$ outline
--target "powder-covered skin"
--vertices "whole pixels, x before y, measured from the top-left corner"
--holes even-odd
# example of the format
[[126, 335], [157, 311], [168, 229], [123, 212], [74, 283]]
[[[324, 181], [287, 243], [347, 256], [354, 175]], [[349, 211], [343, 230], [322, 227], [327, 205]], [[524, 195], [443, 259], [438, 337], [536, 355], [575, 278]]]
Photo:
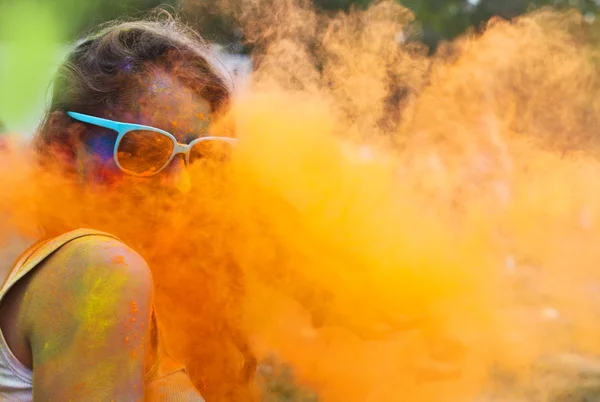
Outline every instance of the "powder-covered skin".
[[149, 320], [152, 297], [152, 280], [146, 264], [137, 254], [116, 240], [98, 237], [76, 239], [50, 257], [35, 271], [27, 289], [19, 319], [19, 326], [28, 336], [33, 357], [34, 393], [55, 400], [83, 399], [88, 400], [135, 400], [142, 397], [148, 341]]

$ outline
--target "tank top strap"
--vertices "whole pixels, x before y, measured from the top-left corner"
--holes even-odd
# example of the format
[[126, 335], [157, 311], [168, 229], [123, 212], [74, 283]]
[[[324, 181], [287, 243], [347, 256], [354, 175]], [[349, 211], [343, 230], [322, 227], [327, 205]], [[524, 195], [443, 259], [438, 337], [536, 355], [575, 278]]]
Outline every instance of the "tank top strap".
[[43, 240], [36, 243], [27, 250], [24, 253], [18, 260], [5, 280], [0, 290], [0, 303], [9, 290], [22, 278], [30, 272], [39, 264], [60, 248], [73, 240], [88, 236], [100, 236], [112, 238], [121, 241], [117, 237], [108, 233], [90, 229], [81, 228], [76, 230], [71, 231], [54, 238], [47, 240]]

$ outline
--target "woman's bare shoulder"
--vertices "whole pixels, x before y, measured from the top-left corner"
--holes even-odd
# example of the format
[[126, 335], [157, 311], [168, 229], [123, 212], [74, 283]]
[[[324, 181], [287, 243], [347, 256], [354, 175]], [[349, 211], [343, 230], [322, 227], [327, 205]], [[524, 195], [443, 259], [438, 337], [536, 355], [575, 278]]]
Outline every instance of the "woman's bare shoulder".
[[[104, 304], [105, 310], [101, 313], [118, 319], [125, 303], [133, 303], [142, 315], [146, 314], [151, 308], [153, 293], [152, 277], [147, 263], [136, 251], [116, 239], [100, 236], [89, 236], [74, 240], [62, 247], [46, 259], [35, 271], [28, 286], [26, 300], [27, 308], [24, 312], [31, 326], [43, 321], [43, 315], [55, 308], [64, 312], [64, 317], [83, 317], [77, 312], [82, 305], [88, 305], [92, 299]], [[74, 322], [64, 322], [64, 326], [78, 325]]]
[[73, 240], [62, 247], [48, 258], [43, 265], [51, 267], [50, 271], [54, 276], [58, 272], [62, 272], [68, 277], [63, 279], [68, 280], [69, 277], [92, 276], [98, 275], [102, 277], [118, 274], [124, 278], [140, 282], [151, 282], [151, 274], [148, 265], [141, 255], [130, 247], [116, 239], [105, 236], [87, 236]]
[[[34, 375], [34, 393], [55, 396], [57, 400], [67, 400], [64, 395], [77, 395], [73, 399], [82, 400], [84, 392], [99, 393], [109, 384], [128, 383], [135, 380], [142, 387], [145, 357], [150, 346], [148, 333], [151, 326], [152, 296], [152, 280], [148, 266], [144, 260], [137, 252], [118, 241], [107, 237], [90, 236], [75, 240], [62, 247], [44, 261], [33, 274], [23, 300], [24, 335], [30, 345]], [[67, 377], [61, 373], [71, 373]], [[114, 386], [120, 390], [126, 388]]]

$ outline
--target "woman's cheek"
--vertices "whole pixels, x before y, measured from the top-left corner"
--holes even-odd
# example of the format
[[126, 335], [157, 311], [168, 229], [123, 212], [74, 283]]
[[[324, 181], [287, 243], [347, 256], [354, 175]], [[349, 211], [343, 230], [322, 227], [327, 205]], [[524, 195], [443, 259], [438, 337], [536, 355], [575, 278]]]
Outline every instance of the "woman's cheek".
[[118, 168], [112, 159], [104, 160], [98, 164], [98, 168], [95, 174], [97, 184], [109, 185], [113, 185], [118, 184], [118, 182], [122, 181], [124, 175], [122, 171]]
[[104, 135], [106, 136], [97, 136], [91, 139], [88, 144], [89, 151], [88, 158], [88, 169], [87, 179], [95, 184], [110, 185], [117, 183], [122, 178], [123, 173], [116, 164], [113, 157], [115, 140], [112, 136]]

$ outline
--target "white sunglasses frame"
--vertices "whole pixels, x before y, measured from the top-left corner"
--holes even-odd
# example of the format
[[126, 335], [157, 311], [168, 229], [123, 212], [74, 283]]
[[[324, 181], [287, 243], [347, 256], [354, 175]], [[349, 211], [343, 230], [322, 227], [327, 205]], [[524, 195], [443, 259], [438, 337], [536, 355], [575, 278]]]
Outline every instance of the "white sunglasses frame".
[[[113, 152], [113, 158], [115, 163], [120, 170], [127, 174], [139, 177], [150, 177], [156, 175], [166, 168], [177, 155], [184, 155], [185, 166], [189, 166], [189, 157], [192, 147], [200, 142], [213, 141], [219, 141], [227, 143], [233, 146], [237, 145], [237, 139], [229, 137], [207, 136], [198, 138], [187, 144], [180, 144], [172, 134], [163, 130], [149, 126], [115, 121], [75, 112], [68, 111], [67, 115], [76, 120], [82, 122], [113, 130], [117, 132], [117, 137]], [[148, 174], [138, 173], [125, 169], [118, 160], [117, 155], [117, 151], [121, 141], [128, 132], [141, 130], [159, 133], [169, 138], [173, 143], [173, 151], [165, 164], [155, 171]]]

